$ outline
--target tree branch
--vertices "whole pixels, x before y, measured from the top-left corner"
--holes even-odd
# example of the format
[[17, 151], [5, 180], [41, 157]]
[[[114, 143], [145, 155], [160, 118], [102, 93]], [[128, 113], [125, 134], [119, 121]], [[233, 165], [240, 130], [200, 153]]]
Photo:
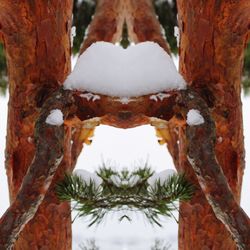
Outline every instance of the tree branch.
[[126, 6], [127, 10], [125, 18], [126, 18], [126, 22], [128, 27], [128, 32], [130, 37], [135, 43], [147, 41], [152, 41], [158, 43], [168, 54], [172, 54], [170, 48], [162, 33], [160, 24], [156, 17], [156, 14], [151, 0], [126, 0]]
[[[180, 48], [179, 53], [180, 71], [187, 83], [205, 100], [209, 107], [216, 126], [216, 132], [217, 142], [215, 148], [216, 158], [221, 166], [237, 202], [239, 202], [243, 175], [245, 165], [244, 156], [244, 151], [242, 119], [242, 106], [240, 98], [241, 86], [241, 77], [242, 71], [244, 50], [246, 41], [245, 33], [249, 16], [249, 0], [233, 1], [220, 1], [208, 0], [204, 1], [196, 0], [177, 0], [178, 8], [178, 18], [180, 37]], [[198, 190], [190, 203], [181, 204], [180, 211], [184, 215], [180, 217], [179, 229], [180, 227], [179, 241], [180, 249], [205, 248], [218, 248], [231, 250], [235, 250], [236, 247], [221, 223], [215, 217], [202, 192]], [[185, 171], [192, 181], [197, 180], [186, 157], [186, 135], [185, 126], [179, 128], [179, 156], [180, 162], [179, 169]]]
[[16, 198], [1, 218], [0, 223], [0, 250], [6, 250], [11, 249], [21, 231], [24, 227], [33, 217], [44, 198], [46, 193], [50, 186], [53, 177], [63, 157], [64, 133], [64, 126], [52, 126], [46, 123], [45, 121], [50, 111], [55, 108], [62, 110], [65, 117], [68, 115], [69, 109], [72, 105], [70, 105], [71, 95], [70, 91], [60, 91], [55, 93], [52, 97], [47, 100], [36, 123], [35, 130], [35, 135], [36, 149], [35, 156], [24, 179], [21, 187]]
[[214, 212], [216, 217], [221, 221], [230, 233], [237, 245], [239, 249], [250, 249], [250, 221], [247, 215], [236, 201], [227, 181], [222, 169], [216, 160], [215, 151], [214, 152], [216, 138], [215, 129], [215, 124], [210, 114], [208, 107], [199, 95], [191, 91], [182, 91], [181, 96], [182, 102], [186, 107], [187, 111], [191, 109], [198, 109], [203, 117], [205, 121], [203, 124], [196, 126], [187, 126], [186, 132], [187, 142], [187, 156], [190, 163], [194, 170], [201, 188]]
[[124, 20], [122, 4], [122, 1], [118, 0], [112, 0], [114, 1], [106, 0], [98, 0], [96, 9], [94, 17], [90, 24], [89, 31], [86, 38], [83, 42], [82, 46], [80, 50], [80, 55], [93, 43], [99, 41], [104, 41], [113, 43], [118, 42], [121, 36]]

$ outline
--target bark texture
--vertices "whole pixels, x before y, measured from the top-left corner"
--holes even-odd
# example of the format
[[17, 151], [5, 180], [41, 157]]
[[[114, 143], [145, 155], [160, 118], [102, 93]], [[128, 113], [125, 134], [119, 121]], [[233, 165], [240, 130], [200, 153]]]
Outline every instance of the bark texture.
[[[8, 178], [11, 202], [13, 202], [22, 183], [24, 175], [25, 175], [34, 155], [34, 123], [38, 115], [39, 109], [50, 93], [54, 91], [65, 78], [70, 69], [70, 46], [69, 35], [71, 27], [72, 1], [68, 0], [36, 1], [15, 1], [4, 0], [0, 2], [0, 27], [5, 47], [8, 67], [9, 83], [10, 95], [8, 117], [7, 145], [6, 152], [6, 166]], [[71, 248], [71, 228], [70, 209], [68, 203], [59, 203], [52, 191], [49, 191], [35, 218], [26, 226], [17, 243], [15, 249], [25, 250], [34, 249], [63, 249], [67, 250]], [[56, 179], [60, 178], [64, 171], [70, 167], [70, 144], [69, 142], [70, 128], [65, 128], [66, 138], [64, 148], [65, 156], [63, 161], [59, 168]]]
[[[240, 195], [244, 165], [244, 152], [242, 122], [242, 115], [240, 94], [241, 86], [241, 74], [242, 70], [244, 49], [246, 42], [250, 16], [249, 1], [219, 1], [209, 0], [205, 1], [195, 0], [178, 0], [178, 9], [179, 27], [181, 36], [180, 51], [180, 70], [186, 80], [201, 96], [207, 103], [212, 112], [213, 117], [216, 125], [216, 141], [215, 150], [218, 161], [224, 172], [237, 201], [240, 202]], [[214, 214], [206, 200], [201, 190], [196, 192], [195, 196], [191, 202], [181, 204], [180, 212], [179, 239], [179, 249], [212, 249], [217, 250], [224, 249], [228, 250], [236, 248], [234, 243], [222, 224], [216, 219]], [[190, 167], [186, 158], [186, 136], [184, 127], [179, 127], [177, 131], [180, 138], [179, 143], [179, 169], [187, 172], [191, 180], [196, 181], [197, 179]], [[223, 195], [218, 192], [218, 196]]]
[[[6, 164], [10, 188], [11, 199], [14, 200], [34, 153], [33, 129], [38, 110], [42, 105], [47, 96], [58, 87], [59, 83], [63, 81], [69, 70], [70, 62], [69, 34], [71, 25], [71, 1], [24, 1], [20, 2], [3, 0], [0, 4], [0, 32], [6, 48], [10, 81], [10, 94], [6, 160]], [[249, 28], [249, 1], [223, 1], [178, 0], [181, 37], [180, 63], [182, 72], [186, 79], [199, 93], [206, 101], [212, 112], [216, 122], [217, 134], [216, 153], [218, 160], [226, 175], [237, 201], [239, 201], [244, 162], [240, 92], [240, 79], [244, 48], [247, 38], [246, 34]], [[119, 40], [124, 22], [126, 19], [129, 33], [135, 42], [150, 40], [157, 42], [169, 53], [169, 49], [160, 32], [160, 27], [155, 17], [151, 0], [130, 0], [118, 1], [99, 0], [96, 15], [91, 25], [89, 35], [82, 47], [82, 51], [94, 42], [100, 40], [115, 42]], [[200, 189], [192, 201], [181, 205], [180, 229], [179, 234], [180, 249], [235, 249], [233, 242], [221, 223], [217, 219]], [[69, 208], [67, 203], [59, 204], [54, 194], [50, 191], [35, 218], [26, 227], [17, 244], [16, 249], [71, 249], [71, 241]], [[187, 144], [184, 126], [176, 128], [172, 127], [172, 133], [168, 133], [167, 129], [163, 131], [177, 166], [189, 174], [190, 179], [197, 181], [193, 171], [186, 158]], [[134, 117], [130, 111], [123, 107], [118, 117], [116, 113], [112, 114], [116, 107], [112, 105], [106, 110], [99, 110], [98, 116], [104, 115], [107, 110], [111, 110], [111, 114], [101, 119], [104, 123], [121, 127], [126, 127], [143, 124], [149, 121], [144, 114], [145, 110], [140, 103], [140, 114]], [[64, 147], [65, 156], [56, 179], [67, 169], [74, 165], [81, 150], [83, 140], [76, 134], [72, 151], [70, 145], [71, 128], [65, 128], [66, 138]], [[79, 117], [84, 116], [86, 111], [79, 109]], [[162, 118], [166, 119], [169, 111], [166, 105], [166, 110]], [[70, 156], [71, 151], [74, 155], [72, 164]], [[180, 143], [176, 144], [179, 136]]]
[[124, 13], [125, 9], [122, 1], [118, 0], [108, 1], [110, 0], [98, 0], [93, 20], [91, 22], [87, 36], [83, 42], [80, 51], [81, 55], [87, 47], [88, 48], [92, 43], [99, 41], [104, 41], [113, 43], [118, 42], [121, 38], [124, 21]]
[[[180, 53], [180, 69], [188, 83], [196, 89], [206, 101], [212, 110], [216, 124], [217, 132], [216, 155], [225, 172], [230, 185], [239, 202], [244, 165], [244, 151], [240, 94], [241, 76], [244, 48], [249, 35], [250, 12], [249, 7], [249, 1], [226, 2], [214, 1], [191, 1], [179, 0], [178, 4], [179, 10], [179, 23], [181, 36]], [[235, 249], [235, 245], [221, 223], [216, 218], [200, 189], [196, 194], [192, 201], [181, 205], [179, 233], [179, 249]], [[130, 34], [134, 41], [139, 42], [150, 40], [157, 42], [169, 53], [164, 42], [150, 1], [136, 1], [130, 0], [131, 15], [128, 21]], [[186, 158], [187, 149], [185, 127], [179, 125], [172, 121], [166, 129], [158, 129], [159, 134], [168, 145], [169, 150], [178, 169], [187, 172], [192, 181], [198, 181]]]
[[160, 24], [156, 17], [152, 1], [150, 0], [125, 0], [124, 3], [126, 7], [126, 14], [125, 19], [128, 27], [128, 31], [130, 39], [136, 43], [141, 42], [148, 41], [152, 41], [158, 43], [169, 55], [171, 52], [168, 44], [163, 36]]
[[[158, 102], [155, 102], [150, 95], [135, 98], [131, 104], [125, 104], [118, 101], [115, 97], [102, 96], [95, 102], [87, 100], [78, 92], [60, 89], [56, 92], [47, 100], [43, 106], [42, 111], [36, 124], [35, 134], [36, 150], [35, 156], [29, 168], [19, 192], [13, 203], [0, 220], [0, 249], [11, 249], [20, 232], [30, 219], [32, 219], [45, 196], [57, 168], [63, 157], [64, 141], [64, 130], [63, 125], [50, 125], [45, 122], [52, 109], [59, 109], [63, 111], [63, 116], [66, 121], [69, 117], [72, 120], [78, 119], [84, 122], [86, 126], [97, 122], [101, 122], [113, 126], [125, 128], [138, 126], [150, 122], [155, 125], [166, 126], [166, 121], [172, 120], [175, 115], [185, 123], [187, 114], [190, 109], [199, 110], [204, 120], [199, 124], [188, 124], [186, 129], [187, 149], [187, 156], [190, 163], [194, 170], [200, 186], [216, 216], [224, 225], [233, 238], [239, 249], [250, 249], [250, 221], [248, 217], [235, 199], [221, 168], [216, 159], [214, 148], [216, 135], [215, 132], [215, 125], [212, 119], [207, 105], [199, 95], [189, 89], [181, 91], [176, 91], [168, 92], [165, 98]], [[197, 144], [201, 146], [197, 150]]]
[[[64, 156], [64, 143], [65, 137], [64, 124], [58, 125], [51, 125], [46, 123], [46, 120], [52, 109], [57, 109], [63, 110], [63, 116], [67, 117], [69, 110], [71, 98], [71, 93], [68, 91], [64, 91], [64, 95], [62, 99], [62, 92], [56, 92], [45, 104], [35, 126], [35, 132], [34, 137], [36, 149], [35, 155], [24, 179], [17, 195], [11, 205], [0, 220], [0, 250], [8, 250], [12, 248], [24, 226], [33, 218], [45, 196], [51, 184], [54, 175]], [[23, 244], [20, 248], [24, 249]]]
[[[189, 94], [182, 92], [182, 101], [187, 110], [186, 113], [191, 109], [199, 110], [204, 120], [204, 123], [197, 125], [187, 125], [186, 131], [187, 149], [186, 154], [189, 162], [192, 166], [201, 188], [217, 219], [221, 221], [223, 225], [231, 235], [238, 249], [244, 250], [245, 249], [250, 249], [250, 219], [238, 203], [218, 162], [215, 155], [215, 147], [216, 137], [215, 124], [211, 116], [207, 105], [201, 97], [194, 92]], [[185, 113], [184, 118], [187, 117]], [[196, 147], [200, 144], [199, 148]]]

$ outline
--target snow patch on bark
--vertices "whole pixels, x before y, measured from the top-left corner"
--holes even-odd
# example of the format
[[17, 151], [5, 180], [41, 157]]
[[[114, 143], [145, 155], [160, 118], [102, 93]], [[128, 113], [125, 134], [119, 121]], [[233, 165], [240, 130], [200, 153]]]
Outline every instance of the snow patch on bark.
[[63, 112], [62, 114], [61, 110], [57, 109], [54, 109], [50, 111], [50, 113], [46, 119], [46, 121], [45, 122], [50, 125], [56, 126], [60, 126], [64, 123], [63, 116]]
[[190, 126], [194, 126], [203, 124], [205, 122], [203, 117], [200, 113], [200, 111], [195, 109], [191, 109], [187, 114], [187, 124]]

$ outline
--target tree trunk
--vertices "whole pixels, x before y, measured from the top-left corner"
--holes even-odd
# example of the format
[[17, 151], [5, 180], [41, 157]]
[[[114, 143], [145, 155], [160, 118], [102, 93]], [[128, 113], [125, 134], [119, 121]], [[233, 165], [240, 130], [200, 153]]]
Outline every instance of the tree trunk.
[[140, 42], [151, 41], [159, 44], [168, 54], [172, 54], [170, 48], [167, 42], [162, 33], [162, 30], [159, 22], [156, 16], [153, 5], [151, 0], [126, 0], [126, 7], [127, 11], [125, 17], [128, 28], [128, 33], [131, 40], [136, 43]]
[[[13, 201], [22, 183], [25, 174], [34, 154], [34, 144], [33, 140], [34, 124], [38, 114], [39, 109], [49, 94], [54, 91], [65, 78], [70, 70], [70, 46], [69, 35], [71, 27], [72, 1], [68, 0], [36, 1], [14, 1], [4, 0], [0, 2], [0, 28], [3, 34], [3, 39], [6, 51], [8, 69], [10, 97], [9, 102], [6, 155], [6, 166], [8, 178], [11, 202]], [[35, 217], [25, 228], [18, 240], [15, 249], [25, 250], [34, 249], [71, 249], [71, 227], [70, 208], [68, 203], [60, 203], [55, 196], [52, 186], [46, 196]], [[66, 139], [64, 147], [65, 153], [64, 160], [60, 166], [54, 181], [58, 180], [64, 172], [70, 165], [70, 137], [71, 133], [70, 128], [66, 128]]]
[[[244, 168], [244, 152], [242, 122], [242, 115], [240, 94], [241, 88], [241, 76], [243, 60], [244, 47], [246, 43], [246, 35], [249, 23], [249, 15], [250, 5], [249, 1], [217, 1], [209, 0], [205, 1], [195, 0], [178, 0], [178, 10], [179, 26], [181, 35], [180, 52], [180, 71], [188, 83], [204, 98], [211, 110], [214, 119], [216, 123], [216, 154], [219, 164], [221, 165], [237, 201], [239, 202]], [[226, 250], [235, 249], [235, 244], [222, 224], [215, 217], [200, 188], [196, 193], [191, 202], [181, 204], [180, 211], [179, 240], [179, 249], [221, 249]], [[179, 169], [185, 171], [192, 180], [197, 181], [193, 171], [190, 167], [186, 158], [186, 135], [183, 127], [179, 127]]]
[[124, 14], [123, 1], [117, 0], [98, 0], [94, 16], [89, 26], [89, 31], [86, 38], [83, 43], [80, 49], [80, 55], [93, 43], [99, 41], [103, 41], [115, 43], [121, 39], [122, 30], [124, 22]]

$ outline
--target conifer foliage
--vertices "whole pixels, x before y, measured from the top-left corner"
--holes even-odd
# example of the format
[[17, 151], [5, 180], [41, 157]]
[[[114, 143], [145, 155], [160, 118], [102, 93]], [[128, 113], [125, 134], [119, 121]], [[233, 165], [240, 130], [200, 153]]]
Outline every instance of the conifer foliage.
[[127, 212], [134, 211], [143, 213], [149, 222], [161, 226], [160, 220], [159, 216], [165, 216], [172, 217], [172, 211], [176, 209], [176, 200], [185, 201], [190, 200], [194, 191], [194, 186], [186, 180], [184, 174], [173, 174], [164, 179], [156, 178], [155, 181], [149, 181], [155, 173], [150, 168], [146, 166], [130, 172], [129, 170], [125, 169], [117, 171], [105, 166], [96, 171], [97, 176], [103, 181], [99, 186], [94, 178], [89, 181], [83, 177], [76, 174], [66, 175], [64, 180], [57, 185], [56, 191], [59, 198], [64, 201], [73, 201], [73, 207], [78, 213], [78, 217], [92, 216], [89, 226], [100, 223], [109, 212], [122, 212], [121, 220], [126, 219], [131, 220]]

